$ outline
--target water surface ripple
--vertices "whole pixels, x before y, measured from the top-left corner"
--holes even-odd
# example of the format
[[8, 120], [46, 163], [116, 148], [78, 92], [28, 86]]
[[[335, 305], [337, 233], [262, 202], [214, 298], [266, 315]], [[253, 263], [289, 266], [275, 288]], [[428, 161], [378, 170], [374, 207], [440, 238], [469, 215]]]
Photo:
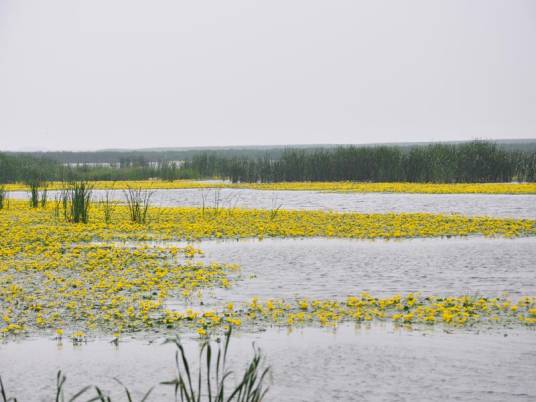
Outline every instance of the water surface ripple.
[[237, 302], [248, 301], [255, 296], [261, 299], [306, 297], [313, 298], [340, 298], [366, 291], [379, 296], [389, 296], [397, 293], [418, 292], [427, 295], [470, 295], [501, 296], [506, 291], [511, 298], [527, 295], [536, 296], [536, 238], [505, 239], [495, 238], [470, 237], [445, 239], [412, 239], [397, 241], [311, 238], [305, 239], [279, 239], [224, 241], [206, 241], [194, 244], [204, 251], [207, 262], [214, 261], [236, 263], [242, 267], [239, 278], [230, 289], [217, 289], [205, 292], [205, 304], [220, 305], [225, 302]]
[[[273, 329], [260, 333], [243, 333], [231, 341], [231, 369], [242, 369], [251, 353], [251, 342], [262, 346], [272, 370], [270, 391], [266, 402], [385, 401], [536, 401], [536, 337], [533, 331], [521, 328], [509, 332], [506, 338], [502, 332], [460, 332], [449, 334], [439, 331], [415, 332], [389, 327], [341, 325], [336, 331], [328, 331], [317, 328], [307, 328], [288, 333], [283, 330]], [[174, 349], [170, 346], [138, 341], [123, 342], [117, 348], [105, 341], [92, 342], [79, 348], [68, 344], [59, 347], [49, 340], [36, 340], [0, 345], [0, 372], [9, 392], [26, 402], [50, 401], [54, 392], [55, 370], [62, 368], [67, 375], [67, 390], [74, 391], [87, 384], [94, 383], [111, 392], [114, 400], [125, 400], [117, 383], [112, 378], [117, 377], [132, 389], [134, 400], [139, 400], [145, 391], [158, 382], [173, 378]], [[170, 388], [158, 387], [151, 401], [171, 401]], [[187, 351], [193, 356], [197, 355], [197, 343], [186, 339]]]
[[[440, 194], [378, 193], [337, 193], [306, 191], [271, 191], [240, 189], [203, 190], [199, 189], [172, 189], [170, 190], [155, 190], [152, 200], [155, 205], [171, 206], [209, 206], [272, 209], [276, 208], [300, 210], [330, 210], [344, 212], [377, 213], [427, 212], [432, 213], [455, 213], [471, 216], [488, 216], [536, 219], [536, 195]], [[124, 201], [123, 191], [117, 190], [109, 192], [114, 200]], [[27, 192], [12, 192], [13, 198], [27, 198]], [[104, 190], [95, 190], [94, 199], [103, 199]], [[50, 198], [54, 198], [57, 192], [50, 192]]]

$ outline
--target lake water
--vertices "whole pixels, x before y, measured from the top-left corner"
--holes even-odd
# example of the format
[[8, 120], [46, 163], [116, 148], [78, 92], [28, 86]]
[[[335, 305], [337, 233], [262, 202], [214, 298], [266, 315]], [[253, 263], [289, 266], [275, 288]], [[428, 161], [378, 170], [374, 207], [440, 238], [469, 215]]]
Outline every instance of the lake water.
[[[290, 332], [278, 328], [258, 333], [241, 333], [231, 341], [231, 368], [242, 369], [251, 354], [251, 342], [261, 345], [272, 371], [267, 401], [279, 402], [374, 401], [536, 401], [536, 333], [522, 328], [507, 331], [460, 331], [449, 334], [439, 330], [417, 331], [394, 329], [388, 325], [357, 326], [346, 324], [334, 331], [316, 328], [306, 328]], [[137, 340], [126, 341], [117, 347], [105, 341], [96, 341], [76, 347], [69, 344], [59, 347], [51, 340], [36, 339], [0, 346], [0, 370], [3, 374], [4, 383], [11, 394], [19, 396], [19, 401], [51, 401], [54, 394], [55, 370], [62, 368], [67, 376], [67, 396], [87, 384], [96, 384], [111, 393], [115, 400], [126, 401], [113, 377], [117, 377], [130, 388], [137, 400], [154, 384], [174, 377], [174, 347], [156, 342], [151, 344]], [[171, 390], [161, 386], [154, 391], [152, 401], [172, 400]], [[197, 354], [198, 344], [192, 340], [184, 340], [191, 357]]]
[[[244, 329], [232, 341], [232, 367], [242, 368], [250, 353], [253, 341], [263, 349], [272, 368], [268, 401], [536, 401], [536, 330], [524, 327], [453, 329], [445, 332], [441, 327], [408, 329], [396, 328], [386, 322], [367, 325], [342, 324], [336, 330], [313, 327], [298, 328], [290, 332], [280, 328]], [[369, 241], [346, 239], [278, 239], [227, 241], [205, 241], [194, 244], [205, 252], [201, 260], [235, 263], [242, 266], [230, 289], [214, 289], [204, 291], [204, 305], [211, 308], [230, 301], [238, 303], [252, 299], [308, 297], [338, 299], [364, 291], [380, 296], [419, 291], [424, 294], [501, 296], [506, 293], [513, 299], [523, 295], [536, 295], [536, 238], [501, 239], [470, 237], [443, 239], [412, 239], [397, 241]], [[138, 335], [115, 346], [106, 339], [98, 339], [77, 347], [67, 341], [60, 347], [52, 340], [38, 337], [0, 344], [0, 372], [7, 390], [22, 401], [50, 401], [54, 391], [55, 371], [60, 368], [68, 375], [67, 389], [74, 391], [89, 383], [98, 384], [118, 397], [120, 389], [111, 378], [118, 377], [139, 396], [152, 385], [173, 376], [173, 347], [160, 345], [162, 340]], [[311, 209], [369, 212], [435, 212], [527, 218], [536, 218], [536, 196], [500, 195], [347, 194], [285, 191], [221, 190], [219, 205], [262, 208]], [[167, 190], [155, 192], [153, 201], [159, 205], [201, 205], [201, 190]], [[167, 400], [170, 390], [158, 386], [151, 401]], [[186, 349], [195, 354], [198, 347], [195, 336], [185, 334]], [[207, 206], [214, 205], [215, 191], [205, 195]], [[170, 300], [169, 304], [179, 309], [185, 307], [183, 302]], [[114, 192], [116, 199], [122, 199], [122, 192]]]
[[240, 264], [241, 270], [232, 288], [205, 291], [203, 301], [205, 306], [220, 305], [229, 302], [241, 303], [256, 297], [261, 299], [276, 298], [293, 299], [299, 297], [337, 299], [367, 291], [376, 296], [389, 296], [394, 294], [420, 291], [424, 295], [483, 295], [493, 297], [508, 294], [511, 299], [524, 295], [536, 295], [536, 238], [502, 239], [471, 237], [446, 239], [410, 239], [398, 241], [375, 241], [348, 239], [278, 239], [227, 241], [206, 241], [193, 244], [204, 251], [203, 260]]
[[[514, 217], [536, 219], [536, 195], [498, 195], [476, 194], [411, 194], [389, 193], [337, 193], [306, 191], [272, 191], [237, 189], [205, 190], [196, 189], [182, 189], [178, 190], [155, 190], [152, 199], [154, 205], [169, 206], [203, 206], [203, 199], [206, 206], [257, 208], [262, 209], [274, 209], [280, 207], [284, 209], [317, 210], [329, 210], [345, 212], [378, 213], [394, 212], [398, 213], [402, 212], [455, 213], [472, 216]], [[124, 193], [118, 190], [109, 192], [114, 200], [124, 201]], [[27, 192], [14, 192], [10, 194], [14, 198], [28, 198]], [[97, 189], [94, 193], [94, 199], [98, 200], [103, 198], [105, 192]], [[53, 199], [56, 193], [51, 191], [48, 198]]]

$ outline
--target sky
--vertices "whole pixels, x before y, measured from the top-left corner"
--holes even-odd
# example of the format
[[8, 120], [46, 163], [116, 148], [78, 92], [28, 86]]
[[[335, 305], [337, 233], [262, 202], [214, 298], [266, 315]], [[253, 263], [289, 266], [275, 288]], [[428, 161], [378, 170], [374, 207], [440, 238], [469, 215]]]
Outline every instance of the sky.
[[514, 138], [536, 138], [536, 0], [263, 0], [0, 0], [0, 150], [80, 150], [123, 148], [247, 145], [397, 142]]

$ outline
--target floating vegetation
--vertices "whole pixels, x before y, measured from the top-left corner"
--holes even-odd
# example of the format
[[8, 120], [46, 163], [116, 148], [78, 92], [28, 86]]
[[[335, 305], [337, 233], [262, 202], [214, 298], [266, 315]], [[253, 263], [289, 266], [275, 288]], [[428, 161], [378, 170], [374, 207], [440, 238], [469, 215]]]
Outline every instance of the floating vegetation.
[[[438, 194], [536, 194], [536, 183], [420, 183], [398, 182], [353, 182], [349, 181], [333, 182], [285, 182], [263, 183], [244, 183], [210, 182], [187, 180], [166, 181], [154, 180], [144, 181], [99, 181], [91, 182], [96, 189], [126, 189], [130, 187], [145, 189], [168, 189], [225, 188], [267, 190], [325, 191], [334, 192], [383, 193], [415, 193]], [[6, 189], [10, 191], [24, 190], [24, 186], [20, 184], [7, 184]], [[51, 183], [50, 189], [60, 190], [64, 184], [60, 182]]]
[[[536, 234], [536, 221], [525, 220], [481, 218], [424, 214], [376, 214], [372, 215], [280, 210], [275, 218], [269, 211], [235, 209], [231, 211], [206, 209], [204, 216], [200, 208], [158, 208], [157, 217], [144, 225], [133, 223], [127, 206], [117, 206], [111, 224], [107, 224], [103, 213], [93, 213], [87, 224], [74, 224], [57, 219], [54, 206], [38, 209], [31, 208], [24, 202], [15, 200], [9, 210], [0, 210], [0, 333], [7, 335], [41, 332], [70, 338], [74, 344], [84, 342], [88, 336], [99, 333], [120, 334], [156, 329], [189, 328], [203, 336], [211, 330], [246, 324], [268, 323], [280, 325], [307, 323], [329, 325], [345, 320], [367, 321], [374, 319], [406, 323], [434, 323], [466, 325], [482, 321], [503, 323], [516, 322], [532, 325], [535, 319], [534, 300], [528, 299], [516, 304], [507, 300], [473, 298], [466, 296], [450, 299], [397, 296], [385, 299], [361, 296], [353, 302], [334, 300], [267, 301], [251, 306], [222, 306], [211, 311], [175, 311], [167, 306], [168, 299], [187, 300], [194, 298], [202, 299], [203, 290], [209, 288], [228, 288], [232, 285], [229, 274], [236, 270], [237, 266], [214, 263], [208, 264], [192, 259], [202, 252], [190, 246], [178, 247], [120, 244], [125, 241], [137, 242], [148, 240], [281, 236], [313, 236], [371, 238], [391, 238], [449, 236], [479, 234], [491, 236], [526, 236]], [[91, 206], [98, 212], [103, 206], [97, 203]], [[513, 308], [502, 308], [505, 303]]]
[[[232, 330], [228, 329], [223, 340], [217, 339], [218, 348], [207, 338], [202, 342], [198, 361], [194, 361], [186, 354], [184, 346], [179, 336], [169, 340], [165, 343], [173, 343], [176, 347], [175, 361], [176, 369], [176, 377], [170, 380], [162, 381], [159, 386], [173, 386], [174, 401], [187, 402], [261, 402], [268, 391], [266, 381], [270, 368], [264, 366], [264, 358], [260, 349], [254, 346], [254, 355], [241, 376], [237, 376], [226, 367]], [[97, 386], [86, 386], [73, 394], [68, 400], [74, 401], [90, 397], [89, 401], [113, 402], [110, 394]], [[55, 401], [62, 402], [66, 400], [65, 386], [67, 378], [62, 371], [58, 371], [56, 381], [56, 390]], [[0, 376], [0, 402], [17, 402], [15, 396], [10, 398]], [[120, 380], [114, 379], [122, 388], [127, 401], [132, 402], [132, 393]], [[139, 401], [143, 402], [148, 400], [156, 386], [152, 386]], [[238, 380], [238, 385], [233, 386], [228, 383], [233, 376]], [[194, 375], [193, 367], [197, 367], [197, 375]]]

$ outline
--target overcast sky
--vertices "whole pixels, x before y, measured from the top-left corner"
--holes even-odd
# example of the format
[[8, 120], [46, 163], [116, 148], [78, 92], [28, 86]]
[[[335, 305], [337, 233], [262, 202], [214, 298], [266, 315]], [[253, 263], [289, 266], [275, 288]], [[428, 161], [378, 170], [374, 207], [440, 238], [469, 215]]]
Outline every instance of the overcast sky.
[[536, 138], [536, 0], [424, 0], [420, 1], [296, 0], [189, 0], [0, 0], [0, 149], [82, 149], [261, 144], [338, 143], [450, 140], [481, 138]]

